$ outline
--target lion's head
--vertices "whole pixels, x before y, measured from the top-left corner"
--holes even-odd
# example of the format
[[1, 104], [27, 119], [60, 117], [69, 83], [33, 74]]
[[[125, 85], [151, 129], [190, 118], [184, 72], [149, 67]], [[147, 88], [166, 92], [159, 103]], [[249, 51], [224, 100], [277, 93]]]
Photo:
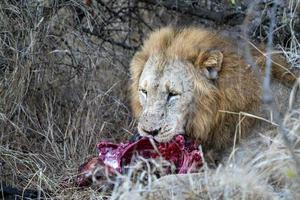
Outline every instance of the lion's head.
[[[139, 117], [138, 129], [140, 134], [153, 136], [157, 140], [162, 142], [172, 139], [174, 135], [185, 133], [185, 129], [187, 116], [192, 110], [194, 88], [191, 71], [193, 66], [191, 64], [178, 59], [162, 61], [163, 59], [154, 55], [149, 58], [141, 75], [138, 86], [139, 100], [142, 110]], [[162, 69], [158, 69], [158, 65], [162, 65]]]
[[[234, 66], [242, 63], [230, 50], [232, 48], [231, 44], [220, 38], [215, 34], [204, 30], [193, 28], [178, 30], [169, 27], [153, 32], [145, 42], [141, 50], [136, 53], [131, 63], [131, 67], [132, 83], [131, 87], [132, 99], [132, 106], [134, 113], [138, 120], [138, 130], [141, 135], [153, 136], [158, 142], [166, 142], [170, 140], [177, 134], [188, 134], [205, 141], [212, 137], [210, 134], [216, 128], [216, 124], [222, 123], [222, 116], [218, 111], [223, 109], [235, 111], [235, 108], [243, 109], [243, 104], [234, 102], [234, 98], [239, 98], [243, 101], [243, 94], [236, 94], [243, 89], [235, 84], [238, 80], [233, 80], [241, 74], [243, 69], [236, 68], [235, 70], [223, 68], [229, 63]], [[227, 77], [229, 73], [231, 77]]]

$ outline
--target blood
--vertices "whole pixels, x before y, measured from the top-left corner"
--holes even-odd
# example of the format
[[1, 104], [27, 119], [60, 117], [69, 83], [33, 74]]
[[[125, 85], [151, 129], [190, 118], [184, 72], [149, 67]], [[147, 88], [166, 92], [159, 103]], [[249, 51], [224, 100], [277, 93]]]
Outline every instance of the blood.
[[200, 169], [203, 164], [203, 156], [198, 144], [193, 141], [187, 143], [185, 139], [182, 135], [177, 135], [174, 139], [166, 143], [159, 143], [147, 137], [143, 137], [134, 142], [131, 141], [118, 144], [102, 141], [97, 144], [98, 156], [89, 160], [79, 167], [79, 175], [77, 179], [77, 185], [82, 186], [87, 186], [91, 184], [91, 176], [96, 167], [100, 167], [103, 172], [107, 172], [112, 175], [119, 173], [124, 174], [126, 173], [129, 165], [139, 156], [140, 156], [146, 159], [153, 159], [161, 157], [172, 164], [176, 167], [175, 171], [170, 171], [169, 173], [185, 174], [194, 172]]

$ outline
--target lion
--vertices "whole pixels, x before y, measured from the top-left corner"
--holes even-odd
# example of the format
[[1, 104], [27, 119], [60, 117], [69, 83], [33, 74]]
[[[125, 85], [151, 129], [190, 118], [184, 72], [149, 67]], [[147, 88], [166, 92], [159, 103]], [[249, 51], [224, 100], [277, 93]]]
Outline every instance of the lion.
[[[239, 115], [233, 114], [242, 112], [254, 114], [260, 109], [262, 90], [259, 78], [253, 69], [239, 52], [237, 44], [228, 38], [223, 37], [212, 31], [194, 27], [179, 29], [172, 27], [165, 27], [152, 32], [144, 42], [142, 47], [135, 54], [130, 64], [131, 80], [131, 104], [134, 116], [139, 120], [137, 128], [140, 135], [152, 137], [159, 142], [169, 142], [176, 134], [184, 134], [200, 142], [204, 151], [213, 150], [217, 152], [222, 151], [232, 145], [238, 132], [241, 137], [246, 135], [254, 121], [251, 117], [240, 118]], [[272, 76], [286, 83], [292, 83], [296, 80], [296, 76], [283, 67], [287, 65], [283, 58], [277, 56], [272, 58]], [[259, 49], [253, 48], [251, 53], [257, 65], [263, 70], [266, 59]]]

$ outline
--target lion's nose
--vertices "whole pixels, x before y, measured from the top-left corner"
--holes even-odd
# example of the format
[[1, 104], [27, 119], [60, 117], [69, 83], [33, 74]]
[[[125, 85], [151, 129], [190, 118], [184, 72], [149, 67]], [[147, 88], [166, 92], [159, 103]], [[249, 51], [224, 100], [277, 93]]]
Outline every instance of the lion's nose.
[[161, 128], [158, 129], [148, 130], [143, 129], [143, 131], [152, 136], [154, 136], [158, 135], [158, 134], [161, 130]]

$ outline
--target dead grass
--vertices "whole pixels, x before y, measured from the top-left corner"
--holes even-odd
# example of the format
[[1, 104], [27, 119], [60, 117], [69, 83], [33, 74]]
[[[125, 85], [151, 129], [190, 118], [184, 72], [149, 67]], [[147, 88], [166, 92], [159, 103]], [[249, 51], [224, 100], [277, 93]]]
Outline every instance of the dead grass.
[[[131, 179], [125, 176], [118, 179], [119, 187], [112, 190], [101, 191], [96, 188], [79, 189], [75, 187], [63, 187], [73, 181], [79, 165], [90, 156], [94, 156], [96, 151], [95, 146], [96, 142], [104, 138], [116, 141], [126, 138], [134, 131], [135, 124], [128, 105], [127, 84], [129, 77], [127, 66], [133, 51], [114, 46], [91, 35], [83, 33], [81, 27], [93, 29], [90, 9], [80, 1], [71, 0], [60, 3], [53, 1], [25, 1], [3, 0], [0, 4], [0, 174], [1, 184], [11, 185], [22, 190], [28, 188], [37, 190], [40, 196], [44, 194], [50, 199], [117, 199], [128, 191], [150, 193], [149, 199], [162, 198], [162, 191], [158, 189], [161, 185], [153, 183], [133, 183]], [[168, 196], [175, 198], [174, 193], [184, 190], [185, 198], [193, 199], [300, 199], [299, 176], [296, 169], [295, 162], [275, 128], [269, 132], [262, 132], [261, 136], [234, 150], [235, 154], [231, 156], [227, 163], [214, 170], [205, 167], [197, 176], [182, 180], [183, 184], [178, 191], [172, 187], [163, 187]], [[300, 112], [298, 103], [293, 105], [284, 116], [284, 126], [288, 131], [294, 153], [300, 160]], [[294, 68], [300, 68], [300, 48], [299, 41], [293, 31], [294, 21], [292, 20], [286, 24], [291, 32], [291, 37], [286, 46], [280, 47]], [[295, 15], [299, 1], [290, 0], [290, 15]], [[76, 9], [81, 9], [86, 17], [79, 23]], [[113, 38], [125, 37], [121, 30]], [[105, 20], [105, 16], [99, 15], [98, 21]], [[120, 27], [120, 22], [109, 26]], [[151, 173], [144, 176], [155, 179]], [[157, 191], [158, 197], [151, 196]]]
[[119, 62], [128, 63], [127, 52], [118, 51], [119, 61], [116, 61], [111, 47], [81, 33], [76, 27], [77, 20], [74, 12], [75, 8], [85, 8], [81, 1], [69, 1], [69, 3], [53, 5], [49, 7], [41, 1], [40, 3], [3, 0], [0, 4], [0, 80], [0, 146], [1, 180], [7, 185], [11, 185], [21, 189], [28, 188], [45, 191], [45, 193], [51, 192], [51, 197], [73, 195], [59, 185], [73, 179], [80, 164], [88, 157], [96, 154], [95, 144], [102, 138], [107, 138], [116, 141], [129, 136], [134, 126], [126, 97], [127, 89], [128, 73]]

